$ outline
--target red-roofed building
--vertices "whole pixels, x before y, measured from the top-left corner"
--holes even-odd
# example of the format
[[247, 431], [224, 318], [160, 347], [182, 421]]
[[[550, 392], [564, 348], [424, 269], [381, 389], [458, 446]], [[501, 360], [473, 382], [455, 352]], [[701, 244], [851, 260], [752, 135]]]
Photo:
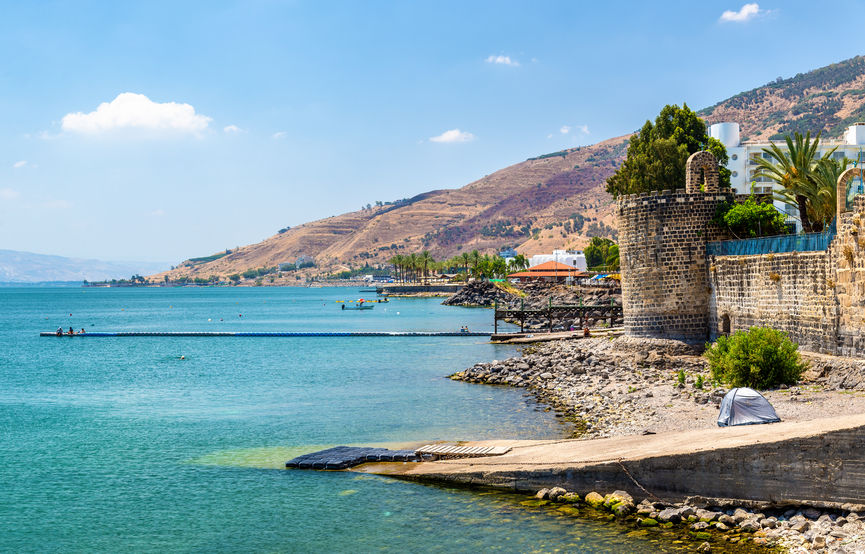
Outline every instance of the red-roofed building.
[[522, 283], [542, 281], [543, 282], [556, 282], [560, 283], [573, 282], [579, 279], [585, 279], [591, 275], [574, 267], [553, 261], [549, 261], [544, 263], [531, 267], [526, 270], [508, 275], [508, 279], [514, 282]]

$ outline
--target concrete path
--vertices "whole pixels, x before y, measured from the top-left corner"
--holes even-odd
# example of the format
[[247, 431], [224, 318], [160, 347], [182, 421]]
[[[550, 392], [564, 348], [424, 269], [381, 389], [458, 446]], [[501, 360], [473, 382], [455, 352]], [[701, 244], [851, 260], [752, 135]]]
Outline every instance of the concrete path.
[[464, 443], [470, 446], [510, 446], [512, 451], [502, 456], [392, 465], [367, 464], [355, 470], [419, 480], [446, 481], [493, 486], [530, 492], [545, 487], [558, 485], [584, 494], [592, 489], [604, 493], [621, 487], [637, 497], [646, 497], [648, 492], [663, 498], [676, 499], [691, 495], [758, 500], [865, 503], [865, 414], [794, 422], [590, 440], [523, 441], [481, 441]]

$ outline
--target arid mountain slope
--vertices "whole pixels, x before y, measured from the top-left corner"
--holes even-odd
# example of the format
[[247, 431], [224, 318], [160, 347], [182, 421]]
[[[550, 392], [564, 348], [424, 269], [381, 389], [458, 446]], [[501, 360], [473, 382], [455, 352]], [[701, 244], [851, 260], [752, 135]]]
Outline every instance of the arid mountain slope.
[[[627, 137], [619, 137], [590, 146], [541, 156], [512, 165], [458, 189], [432, 191], [393, 205], [379, 206], [304, 224], [212, 261], [187, 261], [169, 273], [154, 275], [151, 279], [223, 276], [253, 268], [273, 266], [282, 262], [292, 262], [301, 255], [315, 258], [317, 274], [386, 261], [395, 254], [405, 254], [427, 249], [438, 259], [472, 248], [491, 253], [505, 246], [514, 246], [523, 254], [546, 253], [555, 248], [584, 246], [588, 236], [613, 235], [612, 199], [604, 191], [606, 178], [615, 170], [625, 154]], [[823, 131], [825, 137], [838, 137], [848, 124], [865, 119], [865, 57], [857, 57], [787, 79], [778, 79], [768, 84], [736, 95], [698, 113], [708, 122], [739, 121], [743, 139], [774, 139], [795, 131]]]
[[504, 246], [513, 246], [526, 254], [539, 253], [566, 246], [581, 247], [587, 236], [612, 232], [612, 199], [604, 190], [606, 178], [613, 172], [624, 155], [626, 137], [619, 137], [592, 146], [572, 149], [528, 160], [505, 168], [458, 189], [432, 191], [393, 205], [378, 206], [300, 225], [255, 244], [242, 247], [216, 260], [203, 262], [186, 261], [171, 272], [152, 276], [155, 281], [165, 278], [225, 276], [252, 268], [273, 266], [283, 262], [293, 262], [299, 256], [314, 257], [319, 272], [385, 262], [395, 254], [406, 254], [427, 249], [438, 259], [466, 250], [496, 251]]
[[782, 139], [784, 135], [796, 132], [816, 134], [820, 130], [826, 138], [835, 138], [841, 135], [846, 127], [852, 123], [865, 120], [865, 57], [858, 56], [853, 58], [786, 79], [778, 79], [766, 85], [736, 95], [713, 106], [700, 111], [699, 115], [709, 123], [732, 121], [740, 123], [742, 140]]

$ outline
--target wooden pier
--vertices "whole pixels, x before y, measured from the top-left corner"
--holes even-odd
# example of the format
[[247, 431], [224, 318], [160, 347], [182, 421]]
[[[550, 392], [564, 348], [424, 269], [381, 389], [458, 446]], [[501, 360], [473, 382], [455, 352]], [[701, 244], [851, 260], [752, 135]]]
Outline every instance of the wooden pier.
[[623, 322], [623, 315], [622, 306], [614, 303], [598, 305], [592, 305], [579, 303], [575, 305], [554, 305], [551, 298], [546, 308], [525, 309], [522, 305], [519, 309], [509, 308], [500, 308], [496, 302], [494, 318], [494, 334], [498, 334], [498, 320], [520, 321], [520, 332], [524, 332], [526, 319], [547, 319], [548, 332], [552, 332], [554, 320], [570, 319], [579, 321], [579, 329], [585, 328], [589, 320], [598, 321], [608, 320], [610, 328]]

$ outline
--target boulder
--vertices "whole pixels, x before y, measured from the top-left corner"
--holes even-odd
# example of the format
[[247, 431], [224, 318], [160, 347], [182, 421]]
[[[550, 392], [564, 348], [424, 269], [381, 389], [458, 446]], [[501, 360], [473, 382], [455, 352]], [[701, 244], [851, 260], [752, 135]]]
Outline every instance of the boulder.
[[567, 492], [558, 497], [559, 502], [573, 503], [577, 503], [580, 501], [580, 497], [577, 493], [571, 492]]
[[790, 529], [799, 533], [803, 533], [807, 532], [810, 528], [810, 523], [807, 521], [801, 521], [795, 523], [791, 525]]
[[567, 493], [566, 489], [559, 487], [554, 487], [548, 490], [547, 498], [552, 501], [558, 501], [561, 496]]
[[636, 508], [632, 502], [623, 501], [625, 502], [615, 503], [612, 508], [612, 512], [616, 515], [620, 517], [624, 517], [634, 512]]
[[541, 499], [544, 500], [549, 498], [549, 495], [550, 489], [546, 488], [544, 488], [540, 490], [535, 494], [535, 498]]
[[595, 508], [599, 508], [603, 507], [604, 501], [604, 497], [597, 493], [593, 491], [586, 495], [584, 499], [586, 503]]
[[667, 522], [676, 523], [681, 520], [678, 509], [674, 508], [666, 508], [660, 512], [658, 516], [658, 520], [665, 523]]
[[744, 532], [754, 532], [760, 530], [761, 528], [759, 521], [755, 518], [750, 518], [739, 523], [739, 528]]
[[633, 498], [626, 491], [617, 490], [605, 496], [604, 501], [604, 506], [610, 509], [612, 509], [614, 505], [619, 503], [626, 502], [633, 504]]

